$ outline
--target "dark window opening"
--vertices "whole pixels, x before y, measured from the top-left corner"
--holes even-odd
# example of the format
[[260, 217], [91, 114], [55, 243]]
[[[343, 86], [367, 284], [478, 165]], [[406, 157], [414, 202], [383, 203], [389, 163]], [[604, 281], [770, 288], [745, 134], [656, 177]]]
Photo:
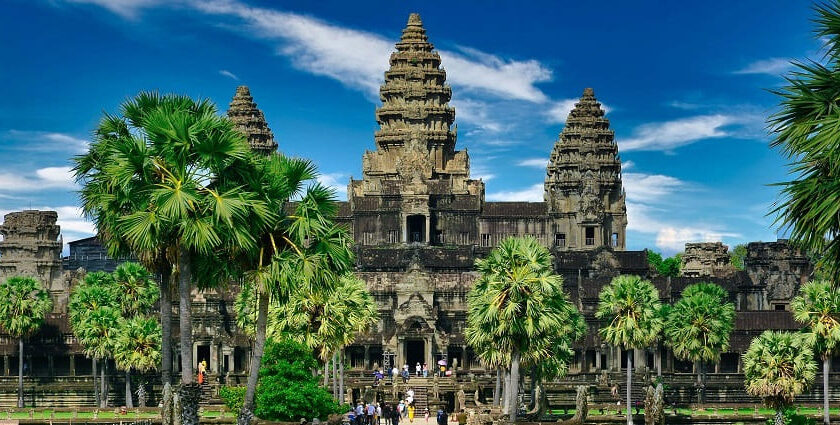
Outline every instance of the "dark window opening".
[[407, 217], [408, 242], [413, 243], [420, 243], [424, 242], [425, 236], [425, 227], [426, 221], [425, 216], [421, 215], [412, 215]]
[[484, 247], [490, 247], [491, 245], [491, 235], [489, 234], [481, 234], [481, 246]]
[[555, 240], [554, 242], [555, 246], [560, 247], [565, 247], [566, 245], [566, 237], [565, 233], [555, 233]]
[[413, 373], [415, 370], [416, 363], [425, 364], [425, 342], [422, 340], [407, 340], [405, 343], [406, 359], [409, 366], [409, 371]]
[[720, 361], [720, 373], [735, 373], [738, 371], [739, 353], [722, 353]]
[[774, 307], [775, 310], [778, 311], [785, 311], [786, 309], [786, 305], [784, 304], [776, 304]]
[[596, 244], [595, 243], [595, 228], [593, 227], [589, 227], [585, 228], [585, 243], [587, 246]]

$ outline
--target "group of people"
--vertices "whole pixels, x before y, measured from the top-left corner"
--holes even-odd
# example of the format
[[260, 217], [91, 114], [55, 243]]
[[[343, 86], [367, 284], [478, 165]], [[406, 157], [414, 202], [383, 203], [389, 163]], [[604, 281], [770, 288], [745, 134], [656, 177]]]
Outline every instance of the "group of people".
[[[410, 423], [414, 422], [416, 411], [413, 398], [414, 394], [413, 390], [409, 389], [406, 393], [406, 397], [394, 406], [387, 403], [365, 402], [360, 401], [355, 408], [350, 410], [348, 414], [348, 418], [351, 425], [382, 425], [384, 419], [384, 425], [399, 425], [400, 421], [407, 419]], [[436, 418], [437, 425], [448, 425], [448, 415], [443, 409], [439, 409]], [[430, 414], [429, 409], [425, 408], [423, 414], [425, 424], [429, 424]]]
[[[387, 371], [388, 376], [393, 384], [398, 377], [402, 378], [403, 384], [407, 383], [412, 375], [408, 364], [404, 364], [402, 370], [398, 369], [396, 365], [391, 369]], [[415, 377], [428, 377], [430, 372], [428, 367], [425, 363], [423, 364], [417, 362], [414, 368]], [[374, 385], [378, 386], [381, 381], [385, 378], [385, 372], [381, 369], [374, 372]], [[446, 366], [442, 365], [440, 367], [440, 372], [441, 376], [445, 376], [446, 372]]]

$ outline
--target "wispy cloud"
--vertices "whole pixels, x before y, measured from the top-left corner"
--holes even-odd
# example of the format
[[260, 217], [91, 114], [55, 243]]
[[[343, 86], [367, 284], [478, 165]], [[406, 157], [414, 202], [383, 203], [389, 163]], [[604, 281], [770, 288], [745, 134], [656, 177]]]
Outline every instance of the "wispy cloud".
[[793, 68], [790, 58], [774, 57], [755, 61], [740, 69], [733, 72], [735, 74], [742, 74], [746, 75], [755, 74], [764, 74], [776, 76], [780, 75]]
[[487, 200], [494, 201], [510, 201], [533, 202], [540, 202], [544, 200], [544, 183], [538, 183], [520, 190], [504, 191], [489, 193], [486, 196]]
[[76, 187], [72, 171], [70, 167], [45, 167], [35, 171], [34, 175], [27, 175], [15, 173], [0, 173], [0, 191], [16, 192], [29, 191], [37, 191], [51, 189], [71, 189]]
[[66, 0], [71, 3], [90, 4], [102, 7], [110, 11], [127, 19], [135, 19], [139, 11], [145, 8], [163, 3], [163, 0]]
[[233, 79], [233, 80], [238, 81], [240, 80], [239, 77], [230, 71], [226, 70], [222, 69], [224, 70], [219, 70], [219, 74], [226, 77]]
[[66, 152], [74, 154], [82, 153], [87, 151], [89, 144], [88, 140], [69, 134], [57, 132], [20, 130], [12, 129], [5, 132], [5, 136], [11, 139], [23, 142], [15, 145], [21, 150]]
[[545, 112], [546, 117], [550, 123], [564, 123], [567, 119], [570, 112], [578, 101], [578, 99], [564, 99], [566, 100], [555, 101]]
[[636, 150], [657, 150], [670, 151], [676, 148], [694, 143], [700, 140], [730, 136], [730, 132], [726, 131], [725, 127], [742, 121], [735, 117], [722, 114], [703, 115], [656, 123], [643, 124], [635, 129], [632, 137], [618, 140], [621, 151], [625, 152]]
[[520, 166], [536, 168], [545, 169], [549, 162], [547, 158], [530, 158], [528, 159], [524, 159], [517, 161], [516, 165]]
[[318, 176], [318, 182], [322, 185], [330, 188], [334, 190], [338, 199], [343, 201], [346, 200], [347, 194], [347, 186], [349, 182], [349, 175], [344, 173], [326, 173]]
[[632, 173], [623, 173], [623, 185], [625, 189], [628, 201], [645, 202], [650, 202], [657, 201], [671, 194], [677, 189], [686, 186], [684, 182], [677, 178], [670, 176], [658, 174]]

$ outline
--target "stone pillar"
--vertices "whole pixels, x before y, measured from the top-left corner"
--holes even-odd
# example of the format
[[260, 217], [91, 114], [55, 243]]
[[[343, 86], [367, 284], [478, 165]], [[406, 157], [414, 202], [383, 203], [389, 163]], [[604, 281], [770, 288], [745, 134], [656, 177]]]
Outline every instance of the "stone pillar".
[[216, 373], [216, 374], [220, 373], [221, 369], [219, 366], [219, 349], [218, 344], [210, 344], [210, 359], [207, 367], [211, 370], [207, 373]]
[[364, 346], [364, 363], [363, 370], [368, 370], [370, 366], [370, 357], [369, 353], [370, 345], [366, 344]]
[[10, 369], [10, 365], [9, 356], [7, 355], [5, 355], [3, 364], [4, 364], [3, 368], [4, 376], [9, 376]]
[[197, 371], [198, 365], [198, 358], [197, 353], [198, 341], [193, 340], [192, 351], [192, 355], [193, 367], [194, 371]]
[[405, 344], [404, 340], [400, 338], [397, 343], [396, 360], [397, 364], [396, 367], [401, 370], [405, 362], [406, 357], [405, 356]]
[[73, 354], [69, 354], [69, 372], [70, 376], [76, 376], [75, 363], [75, 357], [77, 357]]
[[[429, 367], [429, 369], [433, 369], [436, 365], [433, 359], [432, 340], [431, 336], [427, 336], [424, 340], [425, 356], [425, 362]], [[445, 346], [444, 350], [447, 348]]]
[[646, 351], [642, 349], [634, 349], [633, 361], [634, 365], [634, 371], [639, 372], [643, 372], [646, 365]]
[[595, 369], [599, 371], [600, 371], [602, 367], [601, 362], [601, 352], [600, 350], [596, 350], [595, 353], [596, 353], [595, 362]]

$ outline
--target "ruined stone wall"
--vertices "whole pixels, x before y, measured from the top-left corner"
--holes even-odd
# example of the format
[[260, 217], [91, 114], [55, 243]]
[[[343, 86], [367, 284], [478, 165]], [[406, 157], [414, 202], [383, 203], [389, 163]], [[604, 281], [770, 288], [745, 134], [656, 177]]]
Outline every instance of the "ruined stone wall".
[[744, 261], [746, 271], [753, 285], [761, 288], [761, 298], [759, 302], [763, 305], [755, 305], [756, 309], [787, 309], [792, 298], [798, 293], [800, 286], [808, 281], [813, 270], [812, 266], [809, 260], [803, 253], [796, 249], [786, 240], [782, 239], [773, 242], [752, 242], [747, 245], [747, 255]]
[[686, 243], [682, 260], [681, 275], [687, 277], [727, 277], [734, 274], [736, 270], [730, 263], [730, 257], [727, 246], [720, 242], [705, 242], [701, 243]]

